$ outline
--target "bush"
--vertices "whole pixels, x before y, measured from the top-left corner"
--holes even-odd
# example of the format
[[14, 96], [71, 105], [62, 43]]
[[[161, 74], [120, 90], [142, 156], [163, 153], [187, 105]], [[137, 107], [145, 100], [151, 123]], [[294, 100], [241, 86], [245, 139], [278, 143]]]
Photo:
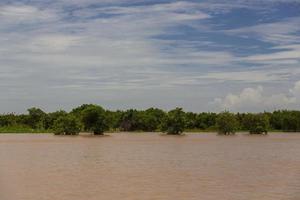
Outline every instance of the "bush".
[[86, 131], [94, 131], [92, 132], [96, 135], [102, 135], [104, 131], [108, 130], [109, 128], [106, 118], [105, 114], [105, 110], [101, 107], [96, 105], [90, 105], [82, 111], [82, 120], [84, 127]]
[[230, 135], [235, 134], [235, 133], [238, 128], [238, 122], [234, 114], [227, 112], [223, 112], [218, 115], [217, 120], [218, 133], [221, 135]]
[[248, 114], [248, 116], [244, 119], [247, 120], [247, 125], [248, 125], [247, 129], [249, 130], [250, 134], [267, 134], [269, 125], [269, 121], [267, 117], [268, 116], [266, 116], [262, 114]]
[[179, 135], [184, 131], [185, 125], [185, 114], [182, 108], [177, 108], [173, 110], [172, 110], [167, 113], [167, 115], [164, 120], [162, 130], [166, 132], [168, 133], [166, 134]]
[[60, 116], [57, 120], [54, 121], [53, 130], [55, 135], [78, 135], [81, 130], [81, 124], [80, 122], [75, 116], [71, 115]]

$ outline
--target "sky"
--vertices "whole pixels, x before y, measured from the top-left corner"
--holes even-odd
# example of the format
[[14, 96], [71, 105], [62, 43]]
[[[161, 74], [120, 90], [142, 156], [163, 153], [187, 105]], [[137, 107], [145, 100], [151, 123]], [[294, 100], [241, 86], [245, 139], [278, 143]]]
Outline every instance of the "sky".
[[61, 109], [68, 110], [85, 103], [95, 103], [112, 110], [133, 108], [140, 109], [156, 107], [168, 110], [177, 107], [183, 107], [186, 111], [201, 112], [219, 112], [225, 110], [236, 112], [248, 112], [271, 111], [277, 109], [300, 109], [300, 0], [192, 0], [186, 1], [158, 0], [0, 0], [0, 113], [14, 112], [23, 113], [30, 107], [39, 107], [49, 112]]

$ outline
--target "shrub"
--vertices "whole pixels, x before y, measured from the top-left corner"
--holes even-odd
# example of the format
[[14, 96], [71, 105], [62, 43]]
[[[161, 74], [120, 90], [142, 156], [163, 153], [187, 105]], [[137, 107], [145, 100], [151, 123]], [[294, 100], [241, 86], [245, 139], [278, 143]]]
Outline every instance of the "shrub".
[[223, 112], [218, 115], [217, 120], [218, 133], [221, 135], [230, 135], [235, 134], [235, 133], [238, 128], [238, 122], [234, 114], [227, 112]]
[[176, 108], [176, 109], [169, 111], [166, 116], [163, 123], [162, 130], [167, 132], [167, 134], [177, 135], [181, 134], [184, 130], [185, 126], [185, 114], [182, 108]]
[[75, 116], [71, 115], [60, 116], [56, 121], [55, 119], [53, 127], [54, 133], [56, 135], [78, 135], [81, 129], [81, 124], [80, 122]]

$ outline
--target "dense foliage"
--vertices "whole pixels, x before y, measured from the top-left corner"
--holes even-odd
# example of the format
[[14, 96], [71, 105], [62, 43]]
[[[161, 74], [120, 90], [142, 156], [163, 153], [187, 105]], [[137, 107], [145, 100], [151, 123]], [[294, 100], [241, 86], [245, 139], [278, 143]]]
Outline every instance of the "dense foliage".
[[185, 127], [185, 114], [182, 109], [183, 108], [176, 108], [176, 109], [169, 111], [165, 117], [162, 124], [162, 130], [168, 133], [169, 134], [178, 135], [182, 133], [184, 131]]
[[95, 135], [99, 135], [103, 134], [103, 132], [109, 129], [105, 113], [105, 111], [102, 107], [95, 105], [90, 105], [81, 111], [81, 120], [84, 126], [84, 129], [87, 131], [92, 131]]
[[54, 134], [59, 135], [78, 135], [81, 130], [81, 124], [79, 120], [73, 115], [69, 114], [70, 115], [60, 116], [59, 118], [55, 120], [53, 124], [53, 128]]
[[146, 110], [141, 110], [131, 109], [124, 111], [119, 110], [115, 111], [105, 110], [101, 106], [89, 104], [85, 104], [73, 109], [70, 113], [61, 110], [59, 111], [48, 113], [39, 108], [29, 108], [27, 114], [18, 114], [10, 113], [0, 115], [0, 132], [35, 132], [63, 132], [63, 134], [72, 134], [81, 131], [91, 132], [95, 134], [102, 134], [106, 131], [145, 131], [147, 132], [162, 131], [172, 134], [179, 134], [185, 131], [218, 131], [223, 134], [230, 134], [239, 131], [248, 131], [252, 134], [262, 134], [268, 131], [291, 131], [295, 132], [300, 131], [300, 111], [279, 110], [274, 112], [252, 113], [231, 113], [227, 112], [217, 113], [209, 113], [205, 112], [201, 113], [185, 112], [180, 108], [177, 108], [168, 112], [155, 108], [150, 108]]
[[269, 120], [267, 116], [268, 115], [260, 114], [251, 114], [249, 113], [245, 115], [243, 119], [243, 125], [245, 128], [245, 129], [249, 130], [250, 134], [267, 134], [269, 126]]
[[230, 135], [235, 134], [235, 133], [238, 129], [238, 121], [236, 117], [233, 113], [225, 112], [223, 112], [218, 115], [217, 120], [218, 133], [222, 135]]

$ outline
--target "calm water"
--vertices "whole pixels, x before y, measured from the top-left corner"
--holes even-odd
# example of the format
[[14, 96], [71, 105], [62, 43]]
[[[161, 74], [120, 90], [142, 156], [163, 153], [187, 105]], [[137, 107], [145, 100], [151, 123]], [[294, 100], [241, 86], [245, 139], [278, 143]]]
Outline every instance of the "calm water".
[[162, 136], [155, 134], [115, 134], [105, 137], [90, 137], [86, 136], [72, 137], [63, 137], [48, 135], [0, 135], [0, 200], [125, 200], [263, 200], [300, 200], [300, 134], [274, 134], [267, 136], [252, 136], [242, 135], [225, 137], [212, 134], [203, 134], [180, 136]]

